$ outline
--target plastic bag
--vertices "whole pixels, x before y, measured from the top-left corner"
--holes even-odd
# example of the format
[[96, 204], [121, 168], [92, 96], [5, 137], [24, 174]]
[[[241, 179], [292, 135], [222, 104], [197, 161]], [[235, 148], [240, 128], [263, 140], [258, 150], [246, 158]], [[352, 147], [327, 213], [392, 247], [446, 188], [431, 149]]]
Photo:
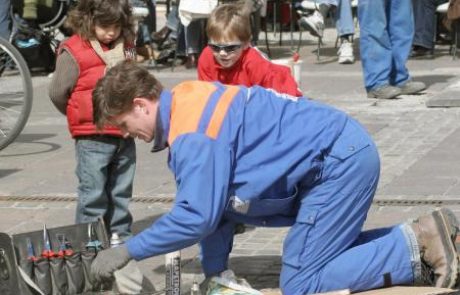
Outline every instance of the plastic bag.
[[207, 290], [206, 295], [264, 295], [259, 291], [254, 289], [245, 281], [247, 280], [236, 278], [232, 270], [227, 270], [222, 273], [219, 277], [215, 276], [210, 279]]

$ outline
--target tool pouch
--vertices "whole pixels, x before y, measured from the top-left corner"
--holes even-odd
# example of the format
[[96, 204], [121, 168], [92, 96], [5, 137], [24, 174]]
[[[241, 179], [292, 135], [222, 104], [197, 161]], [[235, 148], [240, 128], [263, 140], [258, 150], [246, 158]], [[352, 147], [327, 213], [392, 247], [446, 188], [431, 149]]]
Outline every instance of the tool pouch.
[[[0, 233], [0, 295], [34, 295], [38, 294], [53, 295], [63, 295], [84, 294], [88, 292], [110, 290], [110, 286], [102, 286], [95, 284], [90, 275], [91, 264], [97, 254], [96, 251], [87, 251], [87, 245], [89, 241], [88, 228], [92, 229], [92, 239], [100, 241], [101, 249], [109, 248], [109, 241], [103, 220], [88, 224], [78, 224], [47, 229], [52, 251], [58, 252], [61, 241], [56, 237], [64, 235], [73, 252], [48, 258], [41, 255], [44, 249], [43, 230], [18, 234], [11, 237], [4, 233]], [[29, 257], [28, 246], [28, 239], [34, 248], [34, 257]]]
[[46, 295], [52, 295], [52, 287], [51, 280], [50, 265], [49, 260], [46, 258], [40, 258], [36, 261], [34, 261], [34, 269], [33, 267], [34, 275], [34, 280], [36, 284], [42, 292]]
[[[79, 294], [85, 291], [85, 277], [83, 271], [83, 264], [81, 258], [81, 252], [76, 252], [71, 255], [65, 256], [65, 267], [67, 279], [67, 288], [69, 294]], [[91, 289], [86, 290], [90, 291]]]
[[49, 259], [51, 277], [52, 291], [52, 295], [61, 295], [68, 294], [68, 288], [66, 271], [66, 267], [64, 257], [56, 257], [50, 260]]
[[91, 265], [93, 261], [96, 256], [96, 253], [91, 251], [82, 251], [81, 254], [81, 259], [82, 267], [84, 278], [85, 285], [84, 286], [84, 291], [87, 292], [93, 290], [97, 290], [97, 283], [90, 275], [90, 271]]

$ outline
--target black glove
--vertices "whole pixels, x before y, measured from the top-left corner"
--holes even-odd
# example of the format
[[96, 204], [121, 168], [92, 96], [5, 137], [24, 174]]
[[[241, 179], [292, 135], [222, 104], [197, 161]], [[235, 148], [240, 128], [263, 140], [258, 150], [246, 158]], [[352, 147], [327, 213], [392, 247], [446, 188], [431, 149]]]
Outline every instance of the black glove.
[[112, 248], [107, 249], [99, 252], [92, 264], [91, 269], [91, 273], [94, 279], [98, 281], [106, 280], [111, 278], [116, 270], [123, 268], [132, 259], [125, 245], [120, 245], [120, 246]]

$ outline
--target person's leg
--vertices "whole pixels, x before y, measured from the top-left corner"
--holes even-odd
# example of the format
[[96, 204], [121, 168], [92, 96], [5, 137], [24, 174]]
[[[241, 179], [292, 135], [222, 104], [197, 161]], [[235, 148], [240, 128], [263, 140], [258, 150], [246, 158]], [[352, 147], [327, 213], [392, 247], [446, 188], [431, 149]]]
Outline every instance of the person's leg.
[[202, 50], [202, 46], [204, 42], [203, 37], [203, 20], [199, 19], [193, 21], [187, 26], [185, 28], [185, 40], [187, 60], [185, 64], [186, 68], [193, 68], [197, 66], [198, 56]]
[[131, 235], [132, 216], [128, 209], [129, 203], [132, 197], [133, 185], [136, 162], [136, 149], [134, 139], [130, 138], [126, 139], [118, 138], [114, 138], [114, 142], [119, 147], [113, 157], [110, 165], [108, 171], [109, 178], [106, 187], [108, 192], [109, 200], [108, 209], [106, 215], [106, 219], [112, 233], [114, 232], [118, 233], [120, 237], [124, 238]]
[[[113, 156], [116, 153], [117, 145], [108, 142], [106, 137], [100, 136], [90, 136], [76, 139], [75, 147], [76, 149], [76, 159], [77, 165], [76, 170], [76, 174], [78, 178], [78, 198], [75, 221], [77, 223], [84, 223], [96, 221], [100, 217], [105, 218], [109, 202], [109, 197], [105, 189], [108, 175], [108, 169]], [[109, 231], [109, 224], [105, 219], [107, 228]]]
[[389, 13], [389, 17], [388, 30], [390, 38], [392, 55], [393, 55], [392, 68], [390, 75], [390, 84], [393, 85], [398, 86], [402, 85], [408, 81], [410, 77], [406, 64], [411, 50], [414, 33], [414, 25], [412, 5], [411, 0], [390, 0]]
[[389, 81], [393, 58], [392, 47], [390, 37], [387, 30], [388, 20], [386, 13], [388, 9], [386, 5], [387, 1], [381, 0], [360, 0], [358, 3], [358, 17], [360, 28], [360, 49], [363, 71], [365, 88], [368, 92], [375, 89], [388, 85]]
[[337, 6], [336, 17], [336, 25], [338, 36], [342, 37], [343, 36], [347, 36], [354, 35], [354, 24], [353, 17], [352, 13], [351, 0], [338, 0]]
[[303, 191], [301, 205], [296, 222], [290, 230], [284, 242], [282, 271], [280, 281], [283, 294], [306, 294], [324, 292], [332, 290], [349, 288], [353, 291], [382, 286], [382, 273], [376, 269], [392, 273], [394, 283], [410, 283], [413, 279], [409, 251], [403, 235], [400, 230], [394, 230], [388, 238], [351, 248], [360, 235], [378, 183], [380, 167], [378, 152], [367, 132], [355, 121], [350, 119], [340, 136], [324, 160], [323, 173], [319, 184], [312, 188]]
[[36, 28], [38, 27], [37, 20], [37, 6], [38, 0], [24, 0], [23, 13], [22, 18], [26, 21], [28, 26], [32, 28]]
[[0, 37], [1, 37], [7, 40], [9, 39], [11, 32], [11, 27], [10, 29], [11, 22], [9, 14], [10, 10], [10, 0], [3, 0], [1, 1], [0, 2]]
[[433, 44], [434, 26], [435, 18], [434, 16], [436, 7], [435, 0], [412, 0], [414, 20], [414, 34], [413, 45], [420, 46], [429, 49], [433, 48]]
[[354, 63], [355, 60], [353, 50], [352, 41], [354, 33], [354, 24], [351, 4], [350, 0], [338, 0], [337, 7], [336, 16], [336, 23], [337, 33], [340, 39], [340, 47], [338, 51], [338, 62], [342, 64], [349, 64]]
[[401, 90], [401, 94], [405, 94], [409, 95], [418, 93], [426, 88], [426, 85], [422, 82], [416, 81], [412, 81], [407, 68], [406, 64], [410, 54], [414, 33], [414, 25], [412, 5], [411, 0], [391, 0], [389, 9], [390, 13], [388, 28], [391, 42], [391, 48], [393, 55], [393, 64], [390, 76], [390, 84], [399, 87]]
[[175, 39], [177, 36], [177, 32], [178, 26], [180, 21], [178, 15], [178, 9], [177, 5], [173, 5], [175, 6], [171, 6], [171, 9], [169, 14], [168, 15], [167, 19], [166, 26], [171, 32], [171, 37]]

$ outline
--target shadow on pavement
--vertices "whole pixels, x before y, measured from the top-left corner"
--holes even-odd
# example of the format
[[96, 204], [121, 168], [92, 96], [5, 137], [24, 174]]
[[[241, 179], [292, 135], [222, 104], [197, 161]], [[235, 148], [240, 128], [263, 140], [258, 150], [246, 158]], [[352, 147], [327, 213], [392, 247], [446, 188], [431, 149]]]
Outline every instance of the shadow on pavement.
[[7, 176], [15, 173], [22, 170], [18, 169], [0, 169], [0, 178], [7, 177]]
[[423, 75], [425, 76], [416, 77], [415, 80], [420, 81], [425, 83], [428, 89], [431, 85], [432, 85], [440, 83], [446, 83], [450, 80], [457, 77], [456, 75]]
[[139, 220], [135, 221], [132, 226], [132, 230], [133, 234], [137, 234], [143, 230], [151, 226], [153, 222], [163, 215], [164, 214], [155, 214], [157, 215], [152, 215]]
[[56, 136], [56, 134], [24, 134], [20, 134], [12, 143], [23, 143], [30, 144], [17, 149], [13, 149], [7, 147], [4, 151], [6, 151], [0, 157], [7, 157], [20, 156], [40, 154], [44, 153], [48, 153], [60, 149], [61, 145], [51, 142], [43, 141], [45, 139], [51, 138]]

